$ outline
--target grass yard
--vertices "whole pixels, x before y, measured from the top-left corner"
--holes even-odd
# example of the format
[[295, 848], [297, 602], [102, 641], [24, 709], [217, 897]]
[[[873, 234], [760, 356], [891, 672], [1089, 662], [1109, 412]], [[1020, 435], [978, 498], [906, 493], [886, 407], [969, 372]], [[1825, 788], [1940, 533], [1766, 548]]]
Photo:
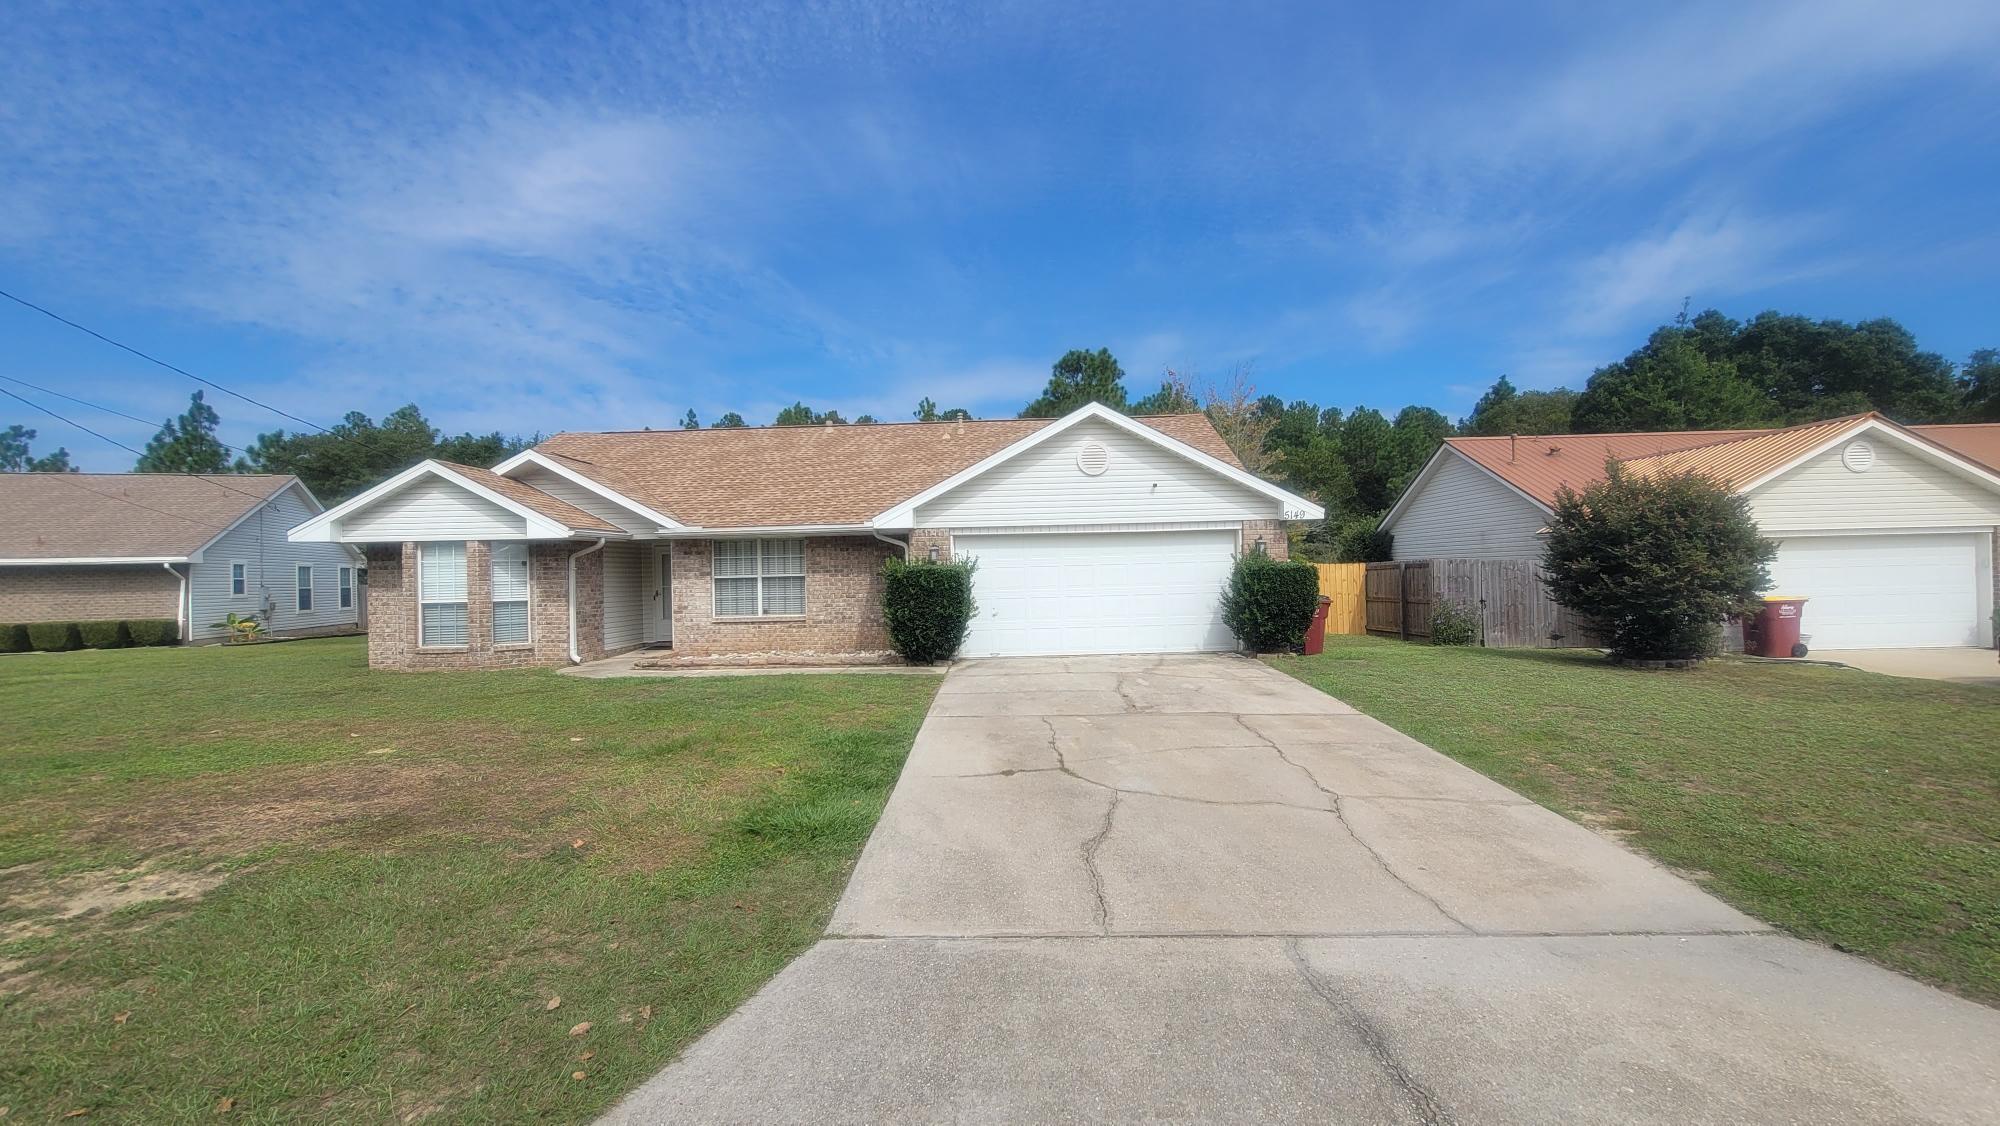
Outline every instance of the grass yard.
[[2000, 1003], [2000, 691], [1811, 666], [1720, 660], [1683, 673], [1619, 669], [1590, 652], [1429, 647], [1378, 638], [1331, 638], [1321, 656], [1273, 659], [1274, 665], [1562, 813], [1627, 838], [1740, 908], [1802, 936], [1818, 939], [1990, 1004]]
[[370, 674], [359, 638], [254, 646], [0, 657], [0, 1109], [14, 1121], [47, 1121], [87, 1107], [88, 1120], [581, 1121], [603, 1111], [815, 939], [895, 779], [937, 683], [932, 677], [816, 675], [597, 681], [534, 672]]

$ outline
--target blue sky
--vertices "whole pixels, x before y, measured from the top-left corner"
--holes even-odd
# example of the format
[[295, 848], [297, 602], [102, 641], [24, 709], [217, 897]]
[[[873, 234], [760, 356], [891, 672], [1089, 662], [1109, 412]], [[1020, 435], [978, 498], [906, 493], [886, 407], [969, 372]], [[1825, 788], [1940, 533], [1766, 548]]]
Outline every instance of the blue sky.
[[[1763, 308], [1845, 318], [1892, 315], [1954, 360], [2000, 337], [2000, 5], [1984, 2], [1467, 6], [1210, 5], [705, 3], [602, 12], [552, 5], [58, 5], [14, 0], [0, 14], [0, 285], [167, 359], [316, 421], [415, 402], [448, 430], [671, 426], [690, 405], [707, 421], [732, 408], [761, 424], [791, 400], [901, 420], [923, 394], [986, 415], [1017, 411], [1066, 348], [1110, 346], [1140, 394], [1169, 366], [1215, 379], [1246, 363], [1258, 391], [1346, 406], [1428, 403], [1457, 417], [1503, 371], [1525, 386], [1576, 385], [1676, 311], [1683, 295], [1741, 317]], [[193, 384], [1, 302], [0, 371], [150, 417], [177, 412]], [[0, 420], [27, 422], [98, 470], [129, 468], [130, 456], [9, 401]], [[225, 440], [238, 444], [283, 421], [222, 397]], [[133, 446], [150, 427], [52, 403]]]

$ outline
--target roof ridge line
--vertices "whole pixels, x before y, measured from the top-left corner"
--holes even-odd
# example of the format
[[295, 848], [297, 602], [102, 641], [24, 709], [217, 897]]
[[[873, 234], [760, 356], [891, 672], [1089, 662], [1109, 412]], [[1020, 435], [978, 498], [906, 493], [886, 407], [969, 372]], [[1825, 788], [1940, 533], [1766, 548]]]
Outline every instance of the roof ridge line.
[[1826, 427], [1836, 423], [1849, 423], [1874, 418], [1890, 421], [1876, 411], [1871, 410], [1866, 412], [1769, 429], [1658, 453], [1620, 459], [1621, 463], [1644, 461], [1677, 456], [1739, 442], [1759, 440], [1783, 434], [1819, 427]]

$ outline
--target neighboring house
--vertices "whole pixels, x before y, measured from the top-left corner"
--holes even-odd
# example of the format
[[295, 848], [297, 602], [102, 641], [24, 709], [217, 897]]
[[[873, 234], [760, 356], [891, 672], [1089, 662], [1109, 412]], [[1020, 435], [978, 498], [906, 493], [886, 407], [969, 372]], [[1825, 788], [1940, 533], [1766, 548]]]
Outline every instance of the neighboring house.
[[1716, 478], [1745, 496], [1763, 534], [1780, 545], [1772, 569], [1772, 592], [1809, 597], [1805, 629], [1818, 649], [1993, 645], [1993, 611], [2000, 588], [1993, 561], [2000, 552], [2000, 424], [1905, 427], [1872, 413], [1777, 430], [1452, 438], [1434, 455], [1383, 520], [1397, 558], [1538, 559], [1559, 486], [1576, 490], [1603, 478], [1607, 458], [1639, 473], [1690, 470]]
[[1202, 414], [1133, 419], [1093, 404], [1060, 419], [559, 434], [489, 470], [428, 461], [293, 529], [292, 539], [363, 547], [371, 569], [371, 664], [389, 668], [487, 667], [584, 661], [645, 645], [669, 649], [675, 662], [888, 660], [891, 648], [880, 610], [885, 558], [976, 558], [977, 612], [964, 653], [978, 655], [1218, 650], [1234, 645], [1219, 616], [1219, 593], [1238, 552], [1286, 553], [1285, 519], [1320, 519], [1320, 508], [1246, 472]]
[[153, 618], [177, 620], [187, 641], [221, 639], [228, 631], [212, 627], [229, 613], [257, 616], [273, 636], [350, 632], [358, 628], [364, 596], [360, 553], [340, 545], [290, 542], [286, 531], [323, 508], [297, 478], [286, 475], [236, 475], [0, 473], [0, 621], [15, 623]]

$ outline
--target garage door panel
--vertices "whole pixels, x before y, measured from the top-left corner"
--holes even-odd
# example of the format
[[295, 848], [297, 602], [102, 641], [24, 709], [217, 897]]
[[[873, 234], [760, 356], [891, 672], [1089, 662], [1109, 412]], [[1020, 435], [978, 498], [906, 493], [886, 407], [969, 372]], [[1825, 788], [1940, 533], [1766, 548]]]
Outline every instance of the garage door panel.
[[1804, 629], [1816, 649], [1962, 646], [1980, 643], [1979, 592], [1983, 581], [1979, 536], [1942, 534], [1936, 535], [1804, 537], [1783, 540], [1771, 569], [1774, 593], [1807, 596]]
[[962, 653], [968, 656], [1227, 650], [1235, 643], [1220, 618], [1220, 596], [1233, 562], [1238, 534], [1231, 530], [1179, 532], [957, 536], [956, 551], [979, 560], [973, 583], [979, 606]]

